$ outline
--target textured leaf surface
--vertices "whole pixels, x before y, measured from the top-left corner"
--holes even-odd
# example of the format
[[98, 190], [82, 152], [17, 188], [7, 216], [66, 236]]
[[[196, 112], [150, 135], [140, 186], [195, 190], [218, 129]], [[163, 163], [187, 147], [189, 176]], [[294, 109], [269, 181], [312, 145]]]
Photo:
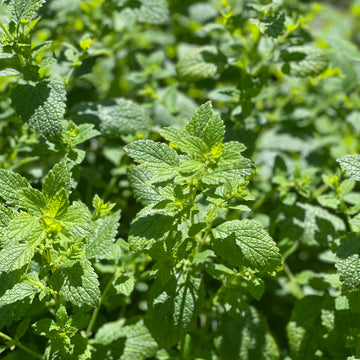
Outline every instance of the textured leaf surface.
[[86, 245], [85, 251], [87, 259], [95, 259], [97, 260], [105, 258], [107, 253], [114, 242], [117, 234], [117, 229], [119, 225], [120, 213], [119, 211], [115, 213], [102, 219], [96, 220], [94, 238], [90, 243]]
[[30, 18], [45, 2], [45, 0], [12, 0], [11, 3], [11, 13], [14, 18], [18, 23], [22, 20], [26, 20]]
[[7, 290], [0, 298], [0, 330], [5, 326], [10, 324], [23, 316], [28, 310], [29, 305], [33, 300], [39, 288], [37, 288], [27, 281], [23, 281], [16, 284], [10, 289]]
[[210, 101], [209, 101], [199, 107], [192, 116], [186, 126], [186, 131], [191, 135], [201, 138], [203, 137], [203, 133], [206, 125], [208, 121], [209, 121], [213, 114], [213, 110], [212, 105]]
[[155, 142], [151, 140], [139, 140], [127, 145], [125, 149], [134, 160], [142, 164], [152, 172], [151, 182], [165, 181], [171, 179], [177, 175], [179, 163], [179, 157], [174, 149], [165, 144]]
[[167, 2], [164, 0], [140, 0], [141, 6], [134, 9], [134, 12], [138, 21], [143, 23], [156, 24], [161, 24], [166, 23], [169, 17], [169, 14], [167, 6]]
[[121, 359], [122, 360], [141, 360], [149, 358], [155, 355], [158, 346], [145, 325], [143, 319], [133, 324], [124, 326], [124, 320], [121, 319], [117, 321], [108, 323], [101, 327], [98, 331], [95, 338], [96, 343], [108, 345], [122, 338], [126, 338], [125, 345]]
[[46, 201], [45, 196], [38, 190], [30, 187], [22, 189], [18, 193], [19, 199], [22, 203], [22, 207], [27, 210], [31, 214], [41, 216], [39, 215], [43, 215], [41, 210], [46, 208]]
[[177, 279], [173, 278], [164, 287], [160, 281], [155, 282], [151, 290], [150, 297], [149, 309], [147, 314], [146, 323], [152, 335], [159, 344], [160, 347], [170, 347], [177, 343], [190, 329], [197, 315], [200, 293], [201, 279], [186, 275]]
[[146, 113], [139, 105], [132, 101], [120, 98], [112, 99], [94, 103], [88, 103], [80, 104], [74, 107], [71, 112], [73, 119], [76, 123], [91, 123], [99, 126], [100, 130], [104, 135], [115, 138], [119, 138], [121, 135], [128, 134], [133, 134], [149, 129], [150, 121]]
[[345, 290], [349, 291], [360, 288], [360, 234], [355, 233], [351, 233], [345, 236], [337, 250], [337, 257], [336, 266], [338, 270], [343, 286]]
[[179, 164], [179, 158], [175, 150], [165, 144], [155, 142], [151, 140], [138, 140], [126, 146], [125, 150], [129, 153], [130, 156], [134, 158], [135, 161], [141, 163], [145, 163], [147, 167], [152, 168], [156, 168], [160, 166], [177, 167]]
[[129, 171], [129, 178], [133, 191], [134, 196], [136, 200], [144, 205], [148, 205], [154, 203], [156, 203], [164, 199], [159, 193], [153, 185], [151, 185], [152, 173], [144, 166], [138, 166], [136, 167], [131, 167]]
[[50, 80], [43, 80], [34, 85], [29, 84], [23, 85], [17, 85], [13, 90], [11, 94], [12, 104], [13, 106], [24, 121], [28, 121], [30, 126], [37, 132], [52, 139], [59, 137], [62, 131], [62, 122], [65, 111], [66, 94], [63, 82], [62, 82], [53, 78]]
[[160, 133], [164, 138], [177, 147], [183, 152], [190, 154], [192, 154], [195, 158], [200, 159], [204, 158], [204, 154], [206, 154], [209, 150], [205, 143], [204, 143], [202, 139], [196, 137], [189, 134], [185, 131], [170, 127], [161, 130]]
[[251, 161], [247, 159], [240, 160], [241, 161], [227, 165], [219, 166], [212, 171], [207, 172], [203, 178], [202, 181], [207, 184], [212, 185], [216, 185], [224, 183], [228, 181], [238, 180], [242, 179], [247, 176], [251, 175], [255, 169], [254, 165]]
[[23, 214], [21, 214], [10, 221], [7, 227], [4, 232], [4, 235], [2, 241], [4, 244], [4, 248], [11, 244], [15, 244], [21, 242], [28, 242], [32, 234], [35, 230], [40, 228], [39, 222], [37, 218]]
[[98, 306], [100, 299], [100, 292], [98, 279], [96, 274], [89, 261], [85, 260], [77, 261], [73, 261], [69, 260], [57, 268], [50, 279], [54, 289], [60, 293], [66, 300], [78, 306], [87, 305], [94, 307]]
[[59, 220], [63, 227], [73, 236], [84, 238], [93, 238], [94, 234], [93, 233], [93, 224], [91, 218], [91, 214], [87, 207], [81, 202], [76, 201], [71, 205], [70, 205], [65, 214], [62, 215], [60, 220]]
[[174, 220], [172, 216], [166, 214], [165, 210], [160, 210], [146, 209], [146, 208], [140, 212], [132, 224], [130, 229], [129, 236], [129, 242], [130, 246], [133, 251], [137, 251], [151, 248], [152, 245], [157, 242], [162, 241], [168, 236], [169, 232], [172, 227]]
[[310, 46], [293, 46], [288, 48], [282, 52], [282, 59], [286, 62], [282, 70], [292, 76], [298, 77], [315, 76], [319, 74], [326, 69], [328, 63], [328, 59], [325, 53], [321, 49]]
[[271, 37], [275, 38], [279, 36], [284, 28], [285, 18], [285, 13], [281, 11], [282, 12], [276, 12], [267, 17], [259, 19], [252, 19], [250, 20], [253, 24], [257, 26], [261, 32]]
[[215, 237], [214, 244], [214, 250], [225, 260], [234, 266], [247, 266], [253, 269], [264, 271], [273, 271], [281, 266], [282, 262], [278, 247], [261, 225], [254, 221], [250, 220], [234, 220], [223, 223], [213, 231]]
[[211, 78], [217, 75], [226, 62], [226, 58], [222, 54], [218, 53], [216, 47], [212, 46], [203, 46], [189, 51], [181, 58], [176, 66], [176, 69], [179, 77], [184, 81], [191, 82]]
[[23, 204], [19, 199], [19, 191], [26, 188], [31, 187], [27, 180], [20, 175], [16, 173], [6, 170], [0, 168], [0, 195], [5, 201], [7, 203], [11, 205], [20, 206]]
[[203, 140], [210, 150], [213, 146], [214, 146], [222, 142], [225, 134], [225, 128], [224, 124], [219, 115], [213, 115], [209, 120], [206, 125], [204, 129], [203, 138]]
[[12, 244], [1, 250], [0, 255], [0, 272], [6, 272], [8, 273], [15, 270], [19, 269], [28, 264], [31, 260], [34, 254], [34, 249], [30, 247], [25, 243], [18, 243], [16, 244]]
[[71, 174], [64, 160], [56, 164], [53, 167], [46, 176], [44, 181], [43, 188], [43, 193], [49, 202], [61, 189], [65, 189], [68, 194], [71, 187]]
[[279, 352], [275, 341], [268, 329], [266, 322], [262, 316], [258, 313], [254, 307], [250, 307], [239, 314], [223, 314], [220, 318], [218, 333], [216, 343], [219, 353], [221, 359], [233, 359], [252, 360], [259, 359], [274, 360], [279, 359]]
[[287, 330], [292, 358], [296, 360], [305, 359], [316, 359], [315, 353], [321, 346], [324, 341], [321, 335], [321, 323], [320, 319], [323, 299], [318, 296], [308, 296], [298, 301], [292, 313], [291, 319], [287, 326]]
[[337, 160], [342, 168], [346, 170], [356, 181], [360, 181], [360, 155], [347, 155]]

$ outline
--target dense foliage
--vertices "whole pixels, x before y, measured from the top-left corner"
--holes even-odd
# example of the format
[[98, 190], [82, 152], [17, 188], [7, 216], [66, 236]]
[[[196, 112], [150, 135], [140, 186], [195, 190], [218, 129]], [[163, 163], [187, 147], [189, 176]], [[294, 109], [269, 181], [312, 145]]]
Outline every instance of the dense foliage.
[[360, 1], [345, 1], [342, 8], [292, 0], [219, 0], [201, 1], [179, 0], [2, 0], [0, 7], [0, 130], [0, 351], [2, 360], [32, 359], [179, 360], [360, 359], [360, 154], [360, 49]]

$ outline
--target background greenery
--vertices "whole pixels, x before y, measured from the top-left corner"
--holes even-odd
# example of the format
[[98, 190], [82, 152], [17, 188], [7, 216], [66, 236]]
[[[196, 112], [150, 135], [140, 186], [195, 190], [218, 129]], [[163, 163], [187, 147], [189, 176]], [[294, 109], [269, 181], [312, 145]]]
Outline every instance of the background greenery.
[[[71, 201], [81, 200], [88, 208], [93, 208], [95, 193], [103, 200], [115, 204], [112, 211], [122, 210], [117, 237], [127, 242], [132, 221], [143, 206], [130, 171], [133, 161], [125, 152], [124, 146], [140, 139], [163, 141], [159, 131], [168, 125], [182, 130], [198, 107], [210, 100], [225, 124], [225, 141], [237, 141], [247, 146], [243, 156], [254, 161], [257, 171], [250, 179], [249, 188], [255, 199], [242, 201], [252, 210], [228, 209], [218, 216], [230, 221], [237, 219], [254, 219], [266, 229], [277, 244], [283, 259], [283, 269], [261, 277], [261, 290], [253, 291], [251, 285], [236, 281], [228, 274], [206, 281], [206, 303], [197, 316], [194, 326], [176, 342], [158, 347], [147, 338], [143, 341], [148, 347], [130, 356], [124, 349], [135, 345], [129, 339], [125, 346], [120, 340], [145, 316], [148, 305], [148, 288], [153, 285], [154, 256], [129, 252], [124, 245], [112, 248], [113, 254], [94, 263], [103, 293], [114, 269], [125, 268], [129, 289], [107, 289], [94, 328], [98, 340], [90, 346], [94, 358], [102, 358], [101, 340], [116, 330], [103, 325], [116, 320], [127, 319], [122, 335], [106, 346], [106, 359], [355, 359], [360, 357], [358, 233], [360, 229], [360, 195], [357, 175], [348, 170], [352, 168], [343, 157], [360, 153], [360, 111], [359, 88], [360, 66], [360, 1], [344, 1], [336, 8], [328, 2], [213, 0], [209, 1], [121, 0], [63, 0], [33, 1], [38, 15], [10, 12], [9, 4], [23, 10], [24, 3], [16, 1], [1, 1], [0, 14], [2, 29], [2, 51], [0, 55], [0, 164], [2, 169], [14, 171], [27, 178], [33, 187], [39, 189], [50, 169], [64, 157], [73, 171]], [[50, 310], [38, 308], [23, 330], [18, 330], [20, 321], [0, 322], [0, 328], [41, 354], [48, 343], [30, 326]], [[2, 359], [16, 359], [30, 355], [19, 348], [9, 350], [14, 343], [4, 340]], [[79, 358], [79, 353], [71, 348], [65, 355], [53, 355], [49, 349], [44, 358]], [[225, 312], [234, 297], [241, 300], [240, 313]], [[227, 298], [222, 300], [220, 290], [226, 282], [231, 283]], [[204, 258], [204, 267], [212, 259]]]

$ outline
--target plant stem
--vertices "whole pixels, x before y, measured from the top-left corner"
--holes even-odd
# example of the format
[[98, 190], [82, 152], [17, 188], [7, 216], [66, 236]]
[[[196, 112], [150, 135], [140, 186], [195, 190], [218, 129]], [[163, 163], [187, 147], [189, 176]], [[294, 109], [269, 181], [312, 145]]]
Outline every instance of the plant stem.
[[304, 297], [304, 295], [301, 288], [297, 282], [295, 278], [290, 269], [286, 263], [284, 263], [284, 270], [290, 281], [293, 286], [293, 294], [297, 297], [295, 298], [300, 299]]
[[20, 342], [13, 339], [7, 335], [1, 332], [0, 333], [0, 337], [12, 343], [16, 346], [22, 349], [36, 358], [42, 360], [44, 360], [43, 356], [40, 354], [32, 350], [26, 346], [20, 343]]
[[89, 338], [96, 321], [100, 308], [105, 299], [107, 294], [111, 287], [112, 282], [117, 274], [119, 272], [115, 272], [109, 281], [105, 288], [100, 300], [99, 304], [95, 309], [85, 334], [86, 338]]

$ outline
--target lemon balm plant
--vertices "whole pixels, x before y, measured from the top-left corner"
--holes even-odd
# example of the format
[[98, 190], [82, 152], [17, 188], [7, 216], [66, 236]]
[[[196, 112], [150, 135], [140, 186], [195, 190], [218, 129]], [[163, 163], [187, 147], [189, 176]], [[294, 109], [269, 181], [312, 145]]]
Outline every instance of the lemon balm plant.
[[1, 359], [195, 360], [320, 359], [352, 360], [360, 358], [359, 344], [359, 184], [359, 110], [358, 87], [360, 53], [358, 47], [359, 5], [355, 0], [341, 11], [330, 6], [289, 0], [274, 1], [220, 0], [201, 1], [127, 0], [3, 0], [0, 7], [0, 348]]

